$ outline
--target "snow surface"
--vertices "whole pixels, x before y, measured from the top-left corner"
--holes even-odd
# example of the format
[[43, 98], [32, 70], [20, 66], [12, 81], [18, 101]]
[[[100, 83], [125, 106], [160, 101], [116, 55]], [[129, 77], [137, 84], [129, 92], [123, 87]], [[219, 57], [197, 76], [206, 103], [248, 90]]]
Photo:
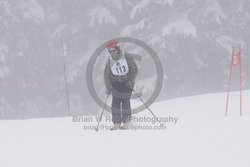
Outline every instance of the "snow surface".
[[[116, 131], [102, 130], [96, 131], [83, 129], [83, 125], [96, 125], [96, 121], [90, 122], [73, 122], [73, 118], [55, 118], [41, 119], [19, 120], [5, 120], [0, 121], [0, 131], [1, 135], [0, 142], [0, 158], [1, 156], [0, 166], [5, 167], [70, 167], [81, 167], [85, 166], [98, 167], [102, 166], [117, 167], [137, 166], [150, 167], [154, 166], [161, 167], [171, 166], [172, 167], [233, 167], [237, 166], [242, 167], [248, 167], [250, 163], [250, 134], [248, 128], [250, 124], [250, 91], [243, 91], [243, 116], [239, 117], [239, 92], [234, 92], [230, 95], [228, 117], [224, 117], [226, 96], [226, 93], [209, 94], [170, 100], [153, 104], [150, 108], [160, 117], [173, 117], [178, 118], [177, 123], [171, 122], [166, 122], [167, 129], [161, 130], [125, 130]], [[151, 117], [149, 112], [146, 110], [134, 116], [139, 118], [144, 116]], [[110, 125], [112, 124], [103, 120], [100, 125]], [[149, 122], [141, 123], [141, 125], [151, 124], [153, 126], [157, 125]]]

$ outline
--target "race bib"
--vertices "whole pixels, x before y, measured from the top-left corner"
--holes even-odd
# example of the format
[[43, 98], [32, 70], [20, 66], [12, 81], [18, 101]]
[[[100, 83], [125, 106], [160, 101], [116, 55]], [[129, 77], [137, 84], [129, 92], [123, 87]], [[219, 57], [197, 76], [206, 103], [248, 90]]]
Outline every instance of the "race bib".
[[129, 72], [129, 68], [126, 60], [125, 58], [123, 59], [122, 59], [114, 61], [113, 65], [111, 65], [111, 71], [113, 75], [116, 75], [121, 76], [125, 75]]

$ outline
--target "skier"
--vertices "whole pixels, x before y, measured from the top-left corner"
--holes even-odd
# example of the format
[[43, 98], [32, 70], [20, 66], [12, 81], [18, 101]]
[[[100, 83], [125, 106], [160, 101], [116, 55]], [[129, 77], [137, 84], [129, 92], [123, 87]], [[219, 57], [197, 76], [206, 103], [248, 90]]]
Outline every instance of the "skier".
[[[131, 110], [130, 101], [135, 82], [136, 77], [138, 72], [137, 66], [133, 59], [132, 54], [127, 53], [122, 51], [121, 50], [117, 41], [112, 39], [106, 46], [108, 51], [110, 55], [108, 60], [107, 60], [104, 72], [104, 79], [106, 90], [107, 95], [110, 95], [112, 93], [113, 98], [112, 99], [112, 121], [114, 125], [111, 130], [126, 128], [130, 125], [131, 117]], [[120, 124], [123, 123], [123, 126]]]

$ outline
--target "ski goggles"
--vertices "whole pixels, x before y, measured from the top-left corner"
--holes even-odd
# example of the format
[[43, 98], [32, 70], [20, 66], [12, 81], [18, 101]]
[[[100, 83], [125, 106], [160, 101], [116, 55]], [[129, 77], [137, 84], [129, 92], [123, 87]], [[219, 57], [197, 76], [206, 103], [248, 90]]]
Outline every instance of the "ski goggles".
[[115, 48], [109, 48], [108, 51], [110, 53], [117, 51], [117, 48], [113, 47]]

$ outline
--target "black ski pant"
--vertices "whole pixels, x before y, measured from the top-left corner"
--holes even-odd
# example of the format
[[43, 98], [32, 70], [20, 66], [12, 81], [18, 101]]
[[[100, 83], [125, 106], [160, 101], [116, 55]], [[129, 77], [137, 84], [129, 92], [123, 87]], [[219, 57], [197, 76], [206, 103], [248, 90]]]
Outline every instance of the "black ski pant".
[[114, 123], [129, 122], [131, 118], [131, 108], [130, 101], [132, 93], [132, 89], [127, 87], [125, 83], [126, 82], [116, 82], [112, 83], [112, 93], [113, 97], [112, 102], [112, 122]]

